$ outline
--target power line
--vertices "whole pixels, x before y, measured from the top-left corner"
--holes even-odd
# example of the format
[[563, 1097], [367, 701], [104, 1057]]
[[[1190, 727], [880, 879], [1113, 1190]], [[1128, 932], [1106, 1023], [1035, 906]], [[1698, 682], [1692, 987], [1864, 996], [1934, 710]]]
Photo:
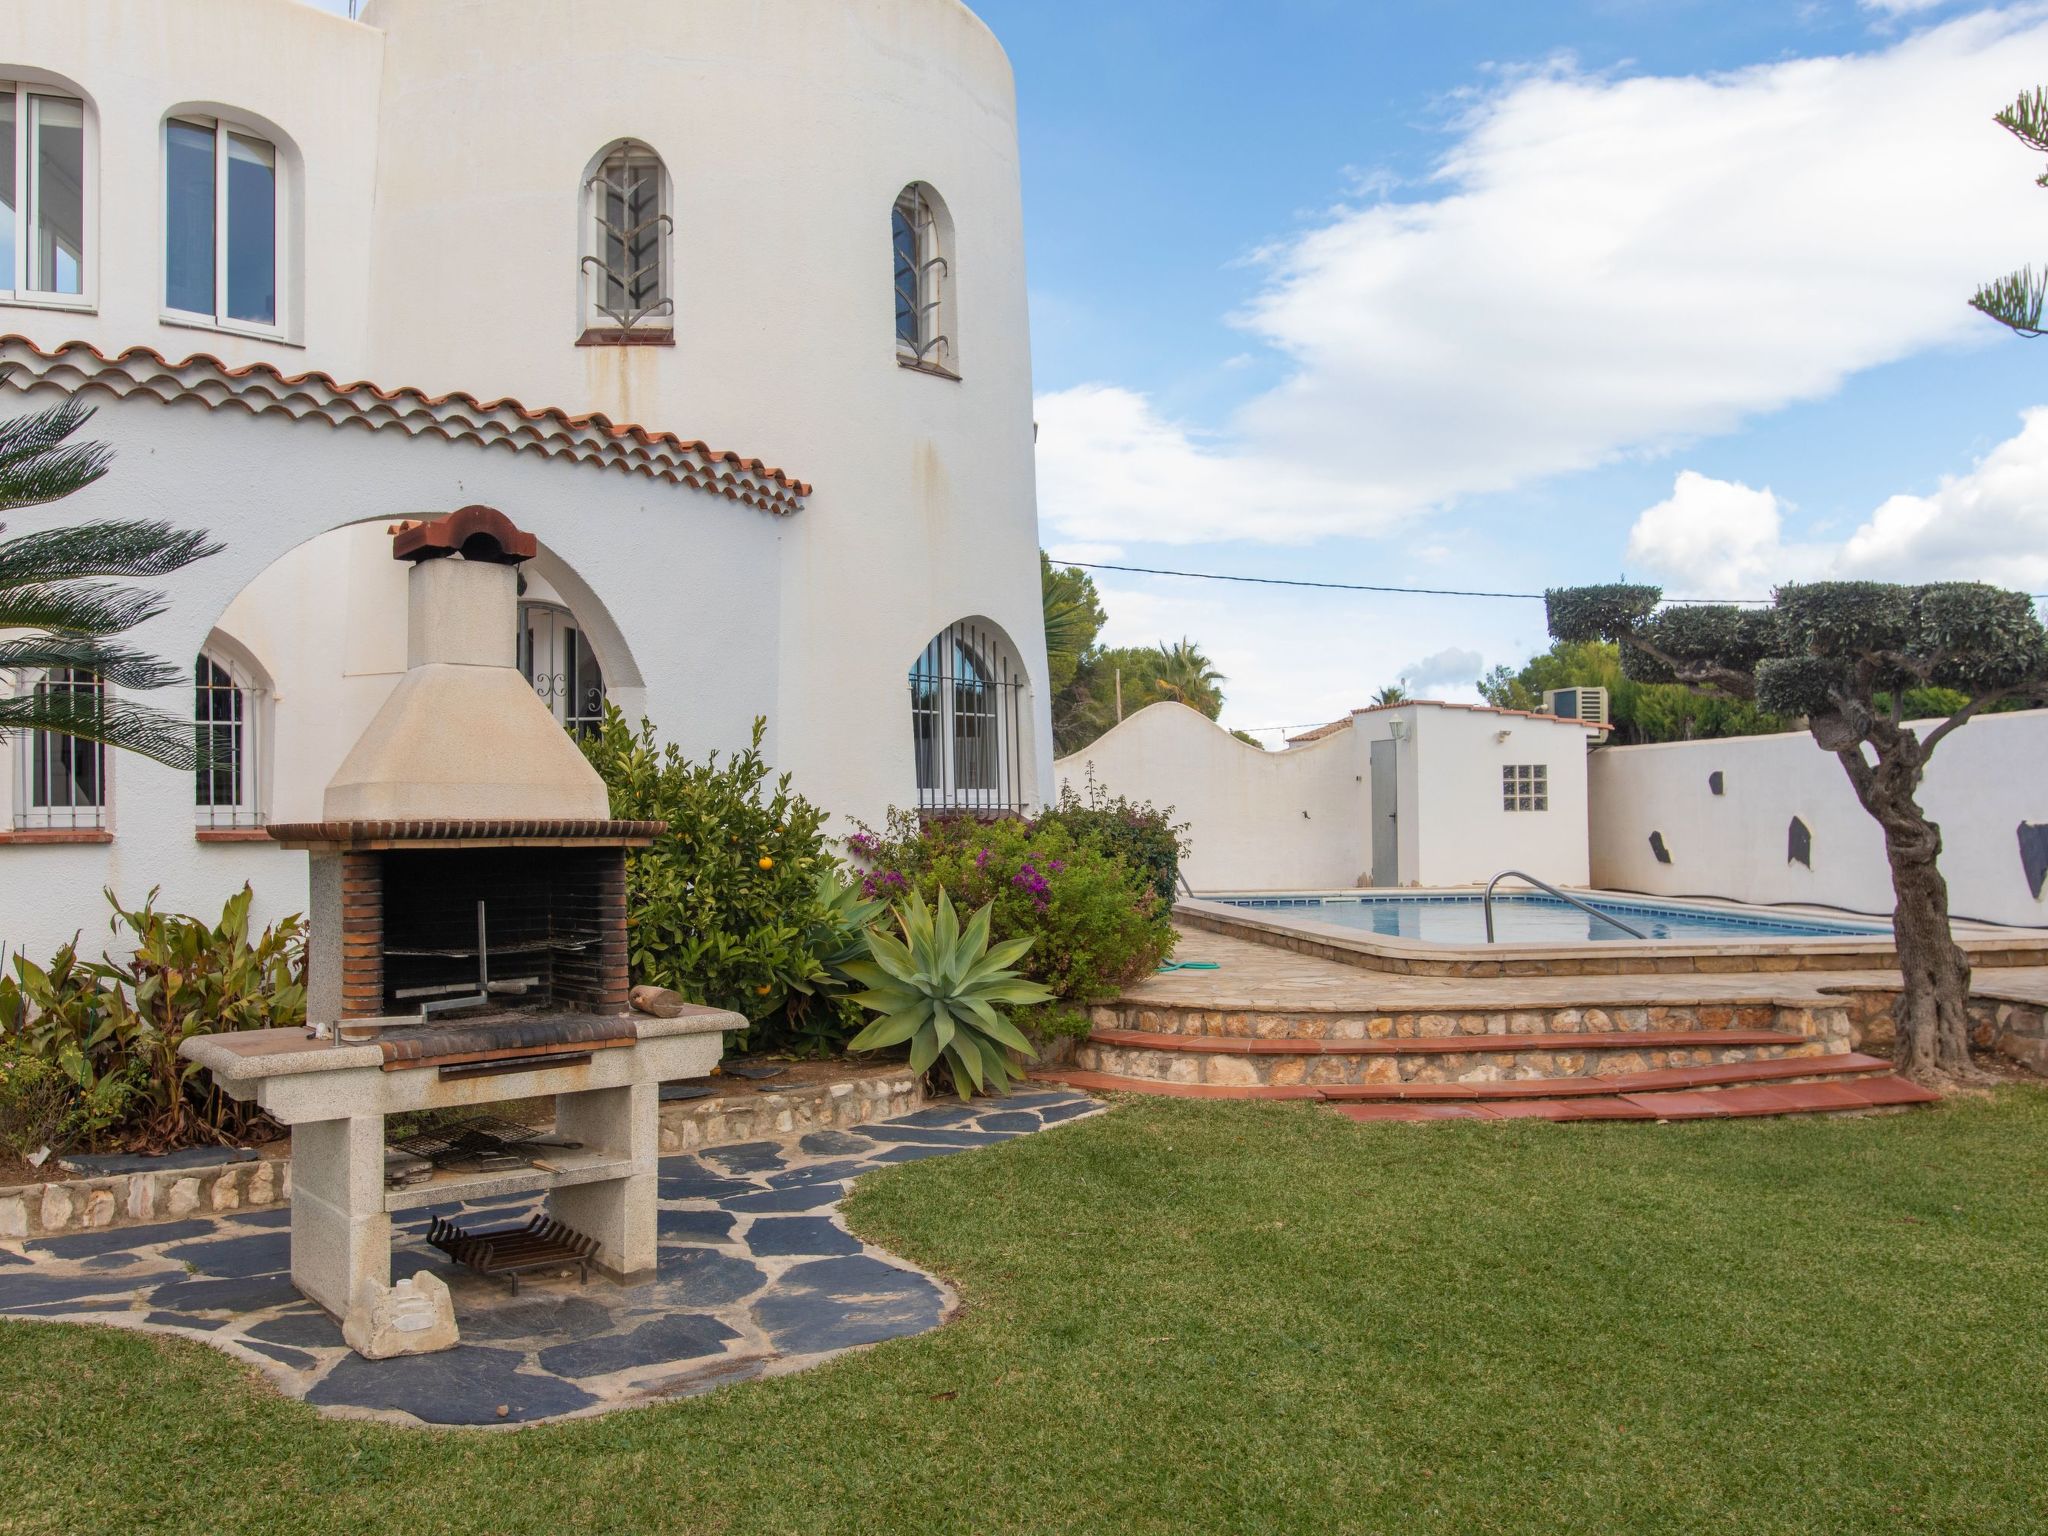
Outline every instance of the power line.
[[[1226, 582], [1399, 595], [1420, 595], [1478, 599], [1543, 600], [1546, 594], [1539, 592], [1521, 592], [1417, 587], [1338, 582], [1187, 571], [1079, 561], [1055, 561], [1060, 565], [1083, 569]], [[1771, 605], [1773, 598], [1710, 598], [1684, 597], [1664, 599], [1668, 602], [1683, 604]], [[2048, 600], [2048, 594], [2030, 594], [2037, 600]]]

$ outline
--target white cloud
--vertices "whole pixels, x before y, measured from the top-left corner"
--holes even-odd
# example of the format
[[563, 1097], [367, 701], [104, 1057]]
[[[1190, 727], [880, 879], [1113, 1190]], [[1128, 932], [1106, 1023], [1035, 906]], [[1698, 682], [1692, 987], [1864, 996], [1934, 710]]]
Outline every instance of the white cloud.
[[1877, 11], [1892, 17], [1924, 14], [1949, 4], [1952, 0], [1859, 0], [1860, 6], [1865, 9]]
[[1784, 539], [1781, 503], [1773, 493], [1687, 471], [1678, 474], [1671, 497], [1642, 513], [1629, 533], [1627, 559], [1699, 596], [1753, 596], [1784, 580], [1838, 577], [1915, 581], [1950, 579], [1981, 580], [2038, 593], [2048, 591], [2048, 406], [2025, 412], [2020, 432], [1991, 449], [1968, 473], [1947, 477], [1928, 495], [1892, 495], [1840, 544]]
[[1967, 15], [1867, 54], [1785, 61], [1714, 76], [1613, 78], [1554, 63], [1479, 97], [1420, 201], [1355, 204], [1266, 254], [1268, 279], [1239, 322], [1288, 361], [1291, 374], [1213, 435], [1164, 419], [1144, 395], [1106, 384], [1060, 392], [1039, 401], [1041, 508], [1048, 527], [1065, 538], [1193, 542], [1225, 537], [1296, 541], [1333, 533], [1380, 533], [1417, 511], [1730, 429], [1753, 414], [1828, 394], [1855, 371], [1991, 333], [1962, 301], [1984, 274], [2017, 265], [2048, 241], [2048, 204], [2016, 169], [1987, 113], [2010, 95], [2012, 59], [2048, 56], [2048, 20], [2032, 9]]
[[1484, 670], [1484, 658], [1479, 651], [1457, 647], [1448, 647], [1422, 659], [1408, 663], [1400, 673], [1410, 691], [1417, 696], [1439, 696], [1447, 691], [1474, 692], [1473, 684]]
[[1783, 539], [1782, 502], [1768, 487], [1760, 489], [1687, 470], [1677, 475], [1671, 497], [1642, 512], [1631, 529], [1625, 555], [1631, 566], [1645, 566], [1683, 585], [1686, 597], [1736, 597], [1761, 595], [1776, 581], [1814, 572], [1825, 562], [1825, 552], [1803, 546], [1788, 548]]

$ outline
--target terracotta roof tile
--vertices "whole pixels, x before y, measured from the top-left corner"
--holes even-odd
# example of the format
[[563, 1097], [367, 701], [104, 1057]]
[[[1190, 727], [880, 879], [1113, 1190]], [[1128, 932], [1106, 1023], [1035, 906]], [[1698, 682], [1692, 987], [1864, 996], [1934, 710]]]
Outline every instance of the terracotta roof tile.
[[1578, 726], [1586, 730], [1607, 732], [1611, 726], [1541, 712], [1507, 709], [1489, 705], [1430, 699], [1408, 699], [1398, 703], [1367, 706], [1356, 709], [1344, 718], [1286, 738], [1288, 745], [1302, 744], [1321, 739], [1347, 727], [1355, 716], [1417, 706], [1516, 717]]
[[670, 433], [612, 421], [601, 413], [577, 415], [553, 407], [531, 408], [507, 397], [486, 401], [460, 391], [435, 396], [407, 386], [388, 390], [367, 381], [344, 383], [321, 371], [287, 374], [267, 362], [232, 367], [210, 354], [196, 353], [175, 362], [153, 349], [136, 345], [111, 356], [80, 340], [45, 349], [20, 334], [0, 335], [0, 373], [15, 371], [74, 390], [98, 388], [123, 396], [142, 392], [165, 401], [194, 400], [213, 408], [233, 404], [258, 414], [281, 411], [296, 418], [318, 415], [336, 427], [351, 423], [533, 451], [686, 485], [781, 515], [800, 510], [813, 488], [780, 469]]

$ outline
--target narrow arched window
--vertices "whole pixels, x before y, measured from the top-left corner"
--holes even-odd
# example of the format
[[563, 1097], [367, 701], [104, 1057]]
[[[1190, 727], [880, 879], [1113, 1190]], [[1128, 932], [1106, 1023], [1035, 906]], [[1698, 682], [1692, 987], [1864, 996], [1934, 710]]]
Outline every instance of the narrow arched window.
[[164, 309], [180, 319], [231, 329], [276, 333], [282, 326], [280, 155], [273, 142], [218, 118], [181, 115], [167, 119], [164, 126]]
[[583, 197], [585, 236], [582, 262], [586, 342], [662, 340], [672, 335], [674, 306], [670, 275], [672, 223], [667, 173], [659, 156], [645, 144], [626, 140], [606, 151], [585, 183]]
[[[104, 829], [109, 801], [106, 747], [101, 742], [51, 729], [25, 729], [16, 734], [14, 824], [17, 829], [51, 831]], [[73, 720], [89, 732], [104, 715], [106, 688], [98, 673], [83, 668], [54, 668], [24, 680], [17, 695], [29, 704], [27, 718], [51, 721]]]
[[241, 670], [225, 658], [203, 651], [196, 659], [194, 675], [194, 712], [197, 759], [195, 791], [196, 820], [202, 829], [255, 828], [263, 823], [262, 764], [259, 736], [265, 696]]
[[88, 221], [93, 202], [88, 193], [87, 111], [83, 100], [25, 84], [0, 81], [0, 297], [85, 300], [89, 298]]
[[927, 812], [960, 811], [985, 814], [1021, 812], [1024, 807], [1022, 711], [1026, 688], [1021, 671], [1013, 668], [999, 637], [965, 620], [933, 637], [910, 669], [909, 684], [914, 755], [920, 810]]
[[891, 220], [894, 279], [895, 336], [898, 359], [905, 366], [949, 375], [956, 366], [951, 314], [953, 278], [949, 219], [935, 193], [922, 183], [906, 185], [893, 206]]

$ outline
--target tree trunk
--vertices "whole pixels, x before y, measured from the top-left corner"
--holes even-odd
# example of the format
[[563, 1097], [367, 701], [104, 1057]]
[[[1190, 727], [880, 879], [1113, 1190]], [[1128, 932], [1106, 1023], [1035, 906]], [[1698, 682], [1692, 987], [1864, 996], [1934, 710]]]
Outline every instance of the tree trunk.
[[1968, 959], [1951, 934], [1947, 883], [1937, 866], [1942, 842], [1939, 826], [1928, 819], [1915, 796], [1926, 755], [1912, 731], [1882, 726], [1873, 733], [1879, 760], [1874, 769], [1862, 755], [1862, 743], [1837, 751], [1864, 807], [1882, 827], [1895, 895], [1894, 931], [1902, 981], [1893, 1061], [1901, 1074], [1921, 1083], [1980, 1080], [1986, 1075], [1971, 1064], [1966, 1003], [1972, 974]]

